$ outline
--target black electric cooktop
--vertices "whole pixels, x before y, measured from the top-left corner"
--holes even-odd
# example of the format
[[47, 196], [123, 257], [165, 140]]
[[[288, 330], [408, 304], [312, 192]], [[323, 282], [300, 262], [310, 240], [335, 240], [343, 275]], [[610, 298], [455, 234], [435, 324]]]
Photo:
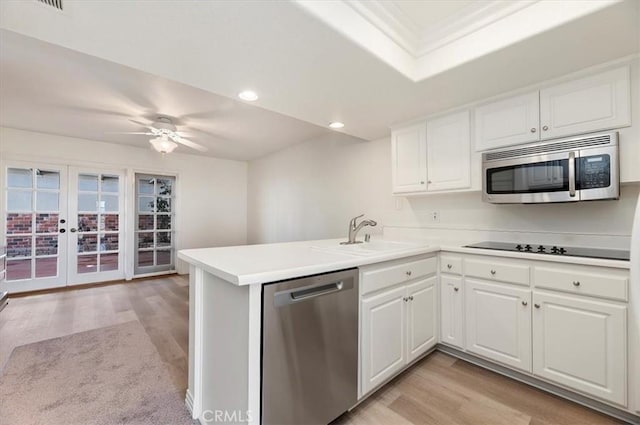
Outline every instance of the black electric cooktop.
[[596, 248], [570, 247], [563, 247], [552, 245], [548, 245], [521, 243], [511, 243], [486, 241], [469, 245], [465, 247], [474, 248], [529, 253], [545, 254], [563, 256], [579, 257], [603, 259], [630, 261], [630, 251]]

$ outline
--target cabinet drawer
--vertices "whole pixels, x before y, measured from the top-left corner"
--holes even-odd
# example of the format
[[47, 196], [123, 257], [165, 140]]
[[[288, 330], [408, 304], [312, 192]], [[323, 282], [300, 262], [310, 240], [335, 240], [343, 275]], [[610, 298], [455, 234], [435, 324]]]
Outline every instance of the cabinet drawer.
[[628, 276], [626, 272], [616, 270], [602, 269], [589, 269], [570, 267], [557, 268], [555, 267], [534, 267], [534, 286], [538, 288], [542, 288], [561, 291], [576, 294], [607, 298], [625, 301], [628, 301]]
[[524, 285], [528, 286], [530, 281], [529, 278], [530, 267], [526, 265], [514, 264], [503, 262], [498, 262], [493, 260], [489, 261], [472, 259], [465, 259], [465, 275], [486, 279]]
[[440, 260], [440, 272], [461, 275], [462, 273], [462, 259], [461, 257], [446, 255], [441, 255]]
[[378, 265], [360, 268], [362, 272], [361, 287], [361, 293], [362, 295], [383, 289], [404, 282], [420, 277], [432, 274], [437, 271], [437, 262], [436, 257], [422, 259], [410, 261], [403, 260], [386, 263]]

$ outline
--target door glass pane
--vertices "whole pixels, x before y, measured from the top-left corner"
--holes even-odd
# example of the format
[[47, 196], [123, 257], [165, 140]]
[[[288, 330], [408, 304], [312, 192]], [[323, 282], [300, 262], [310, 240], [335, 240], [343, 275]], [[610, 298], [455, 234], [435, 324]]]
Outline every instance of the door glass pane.
[[100, 271], [110, 271], [118, 269], [118, 256], [117, 252], [112, 254], [100, 254]]
[[58, 192], [47, 192], [37, 191], [36, 194], [36, 201], [37, 211], [59, 211], [58, 200], [59, 197]]
[[157, 264], [160, 265], [169, 265], [172, 263], [172, 259], [173, 251], [159, 250], [157, 252]]
[[36, 233], [57, 233], [58, 231], [59, 214], [38, 213], [36, 216]]
[[32, 214], [8, 213], [6, 217], [6, 234], [13, 234], [32, 233]]
[[487, 170], [487, 180], [488, 186], [487, 190], [489, 194], [509, 194], [532, 193], [563, 191], [568, 190], [568, 160], [557, 160], [530, 164], [526, 164], [495, 168]]
[[28, 279], [31, 278], [31, 259], [24, 260], [8, 260], [6, 264], [7, 264], [7, 280], [11, 281], [12, 280]]
[[171, 233], [169, 232], [158, 232], [156, 236], [156, 246], [159, 247], [170, 247], [171, 245]]
[[78, 194], [78, 211], [98, 211], [98, 197], [97, 193], [93, 194]]
[[78, 214], [78, 218], [77, 229], [80, 232], [93, 232], [98, 230], [97, 222], [98, 220], [98, 214]]
[[57, 255], [58, 251], [58, 235], [49, 235], [45, 236], [36, 236], [36, 256]]
[[138, 201], [138, 211], [143, 212], [153, 212], [154, 210], [154, 198], [150, 197], [140, 197]]
[[154, 228], [154, 216], [152, 215], [139, 215], [138, 220], [138, 229], [141, 230], [153, 230]]
[[118, 201], [118, 195], [101, 195], [101, 205], [100, 212], [117, 212], [119, 208]]
[[173, 182], [172, 180], [159, 178], [157, 180], [157, 194], [160, 195], [168, 196], [172, 195]]
[[101, 192], [108, 192], [117, 193], [119, 190], [118, 186], [119, 184], [119, 178], [116, 176], [101, 175]]
[[18, 257], [30, 257], [32, 250], [32, 235], [26, 236], [12, 236], [6, 238], [7, 242], [7, 258]]
[[156, 200], [156, 208], [157, 212], [162, 212], [166, 213], [171, 212], [171, 198], [158, 197]]
[[94, 235], [87, 235], [81, 234], [83, 235], [78, 235], [78, 242], [77, 244], [79, 253], [90, 252], [97, 252], [97, 235], [93, 234]]
[[7, 175], [8, 176], [7, 183], [7, 187], [12, 188], [32, 188], [32, 169], [25, 169], [9, 168]]
[[80, 174], [78, 177], [78, 189], [81, 191], [89, 191], [98, 192], [98, 176], [94, 175]]
[[84, 273], [97, 272], [98, 256], [96, 255], [79, 255], [77, 258], [77, 273]]
[[7, 197], [7, 208], [9, 212], [18, 211], [32, 211], [32, 191], [12, 190], [8, 190]]
[[36, 278], [57, 276], [57, 264], [58, 260], [57, 257], [51, 257], [49, 258], [36, 258], [35, 265], [35, 272]]
[[169, 215], [158, 215], [157, 218], [157, 228], [160, 229], [171, 229], [171, 216]]
[[154, 179], [148, 179], [144, 178], [139, 180], [138, 181], [138, 193], [141, 194], [146, 194], [153, 195], [154, 193]]
[[138, 266], [143, 267], [149, 267], [154, 265], [154, 251], [139, 251], [138, 254]]
[[119, 216], [116, 214], [104, 214], [106, 215], [101, 215], [101, 219], [100, 230], [113, 231], [119, 231]]
[[144, 233], [139, 233], [138, 236], [138, 248], [153, 248], [154, 244], [154, 234], [151, 232], [148, 232]]
[[117, 251], [119, 247], [119, 237], [118, 233], [109, 233], [101, 236], [100, 249], [102, 251]]
[[59, 172], [53, 171], [37, 170], [36, 175], [37, 189], [60, 189], [60, 177]]

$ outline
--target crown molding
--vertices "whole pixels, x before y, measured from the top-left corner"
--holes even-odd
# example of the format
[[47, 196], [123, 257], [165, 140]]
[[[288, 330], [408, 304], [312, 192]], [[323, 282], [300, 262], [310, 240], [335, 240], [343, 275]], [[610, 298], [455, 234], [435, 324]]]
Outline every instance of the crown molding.
[[411, 80], [420, 81], [528, 38], [618, 3], [623, 0], [555, 1], [527, 0], [508, 2], [497, 0], [478, 0], [461, 9], [431, 28], [423, 30], [392, 1], [374, 0], [337, 0], [333, 1], [293, 0], [300, 7], [344, 35], [381, 59]]

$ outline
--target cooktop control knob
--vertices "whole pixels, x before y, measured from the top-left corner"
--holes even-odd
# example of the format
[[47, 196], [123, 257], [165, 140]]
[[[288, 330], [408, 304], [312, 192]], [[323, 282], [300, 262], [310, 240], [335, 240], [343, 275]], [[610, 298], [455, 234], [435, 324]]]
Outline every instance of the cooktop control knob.
[[546, 248], [544, 246], [540, 245], [539, 245], [537, 249], [537, 252], [540, 253], [544, 253], [546, 252]]
[[562, 248], [559, 248], [559, 254], [564, 254], [566, 253], [566, 249]]
[[559, 252], [559, 250], [557, 246], [553, 246], [551, 249], [551, 253], [556, 254], [560, 253]]
[[531, 252], [532, 251], [532, 247], [528, 244], [526, 246], [525, 244], [524, 250], [528, 252]]
[[515, 246], [516, 250], [521, 251], [522, 251], [523, 248], [522, 245], [519, 244]]

